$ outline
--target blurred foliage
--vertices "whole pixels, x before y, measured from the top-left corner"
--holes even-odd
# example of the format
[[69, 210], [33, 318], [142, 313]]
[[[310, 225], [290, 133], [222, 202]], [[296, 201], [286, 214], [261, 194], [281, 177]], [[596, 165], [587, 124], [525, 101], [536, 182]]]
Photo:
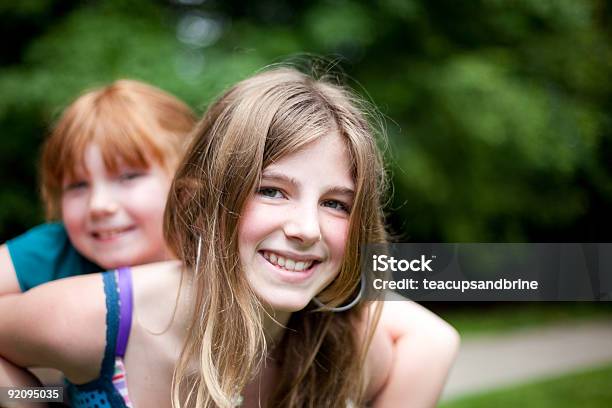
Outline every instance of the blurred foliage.
[[267, 0], [246, 4], [234, 0], [114, 1], [29, 0], [0, 4], [2, 47], [0, 66], [0, 239], [6, 239], [43, 220], [36, 191], [38, 147], [62, 108], [85, 89], [125, 77], [147, 81], [173, 93], [202, 111], [211, 99], [229, 85], [268, 64], [300, 52], [334, 57], [352, 80], [352, 85], [382, 111], [390, 139], [389, 166], [393, 176], [394, 192], [388, 220], [403, 239], [418, 241], [610, 241], [612, 223], [607, 215], [612, 201], [612, 97], [612, 7], [603, 0], [482, 0], [462, 2], [447, 0], [385, 0], [362, 2], [331, 0], [282, 2]]
[[430, 302], [425, 305], [431, 309], [438, 309], [439, 315], [459, 332], [463, 340], [473, 337], [479, 337], [485, 335], [496, 335], [509, 332], [548, 326], [561, 325], [569, 326], [571, 324], [584, 322], [602, 320], [609, 320], [612, 316], [612, 302], [500, 302], [496, 303], [480, 302], [467, 302], [442, 305], [438, 302]]

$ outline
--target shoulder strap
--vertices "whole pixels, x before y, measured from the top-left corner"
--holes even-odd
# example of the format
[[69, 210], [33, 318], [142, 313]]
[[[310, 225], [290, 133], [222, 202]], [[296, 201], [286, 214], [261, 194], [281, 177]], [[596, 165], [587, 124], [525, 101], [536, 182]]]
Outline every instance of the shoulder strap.
[[116, 345], [116, 350], [115, 355], [123, 358], [125, 355], [131, 328], [133, 303], [132, 290], [132, 284], [131, 269], [128, 267], [122, 267], [117, 270], [118, 274], [120, 308], [120, 319]]

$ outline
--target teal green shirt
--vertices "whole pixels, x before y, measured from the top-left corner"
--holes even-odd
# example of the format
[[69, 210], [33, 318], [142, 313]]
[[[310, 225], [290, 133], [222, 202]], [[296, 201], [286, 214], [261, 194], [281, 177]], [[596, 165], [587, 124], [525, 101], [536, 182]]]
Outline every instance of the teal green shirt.
[[88, 260], [78, 253], [71, 243], [62, 223], [47, 223], [35, 227], [23, 234], [7, 242], [9, 251], [21, 290], [26, 291], [38, 285], [62, 278], [83, 274], [102, 271], [103, 269]]

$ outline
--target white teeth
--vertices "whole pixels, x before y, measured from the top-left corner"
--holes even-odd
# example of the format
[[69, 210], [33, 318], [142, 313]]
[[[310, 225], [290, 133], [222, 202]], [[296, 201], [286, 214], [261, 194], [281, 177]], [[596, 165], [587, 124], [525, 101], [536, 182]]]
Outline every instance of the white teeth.
[[113, 230], [109, 230], [95, 233], [99, 239], [109, 239], [121, 234], [127, 230], [125, 229], [115, 229]]
[[288, 259], [276, 254], [267, 252], [263, 252], [263, 256], [271, 263], [278, 266], [283, 267], [283, 269], [294, 271], [302, 271], [310, 268], [314, 262], [313, 260], [307, 261], [299, 261]]

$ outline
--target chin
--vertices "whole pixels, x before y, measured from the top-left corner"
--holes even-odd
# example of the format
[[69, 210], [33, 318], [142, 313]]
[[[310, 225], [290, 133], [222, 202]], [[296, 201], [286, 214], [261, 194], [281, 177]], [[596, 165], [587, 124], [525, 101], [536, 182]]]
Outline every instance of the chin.
[[310, 300], [290, 299], [282, 299], [278, 297], [274, 299], [265, 299], [265, 303], [269, 305], [273, 310], [279, 312], [290, 313], [297, 312], [304, 309], [308, 304]]
[[130, 265], [118, 260], [93, 260], [93, 262], [105, 270], [109, 270], [118, 268], [124, 266], [132, 266]]
[[125, 266], [135, 266], [162, 261], [166, 259], [159, 253], [165, 253], [163, 249], [155, 252], [141, 250], [139, 251], [133, 248], [125, 254], [122, 250], [115, 253], [107, 253], [97, 264], [108, 269], [112, 269]]
[[134, 258], [118, 256], [111, 258], [107, 257], [103, 259], [94, 259], [93, 262], [106, 270], [115, 269], [120, 267], [129, 266], [134, 266], [140, 264]]

